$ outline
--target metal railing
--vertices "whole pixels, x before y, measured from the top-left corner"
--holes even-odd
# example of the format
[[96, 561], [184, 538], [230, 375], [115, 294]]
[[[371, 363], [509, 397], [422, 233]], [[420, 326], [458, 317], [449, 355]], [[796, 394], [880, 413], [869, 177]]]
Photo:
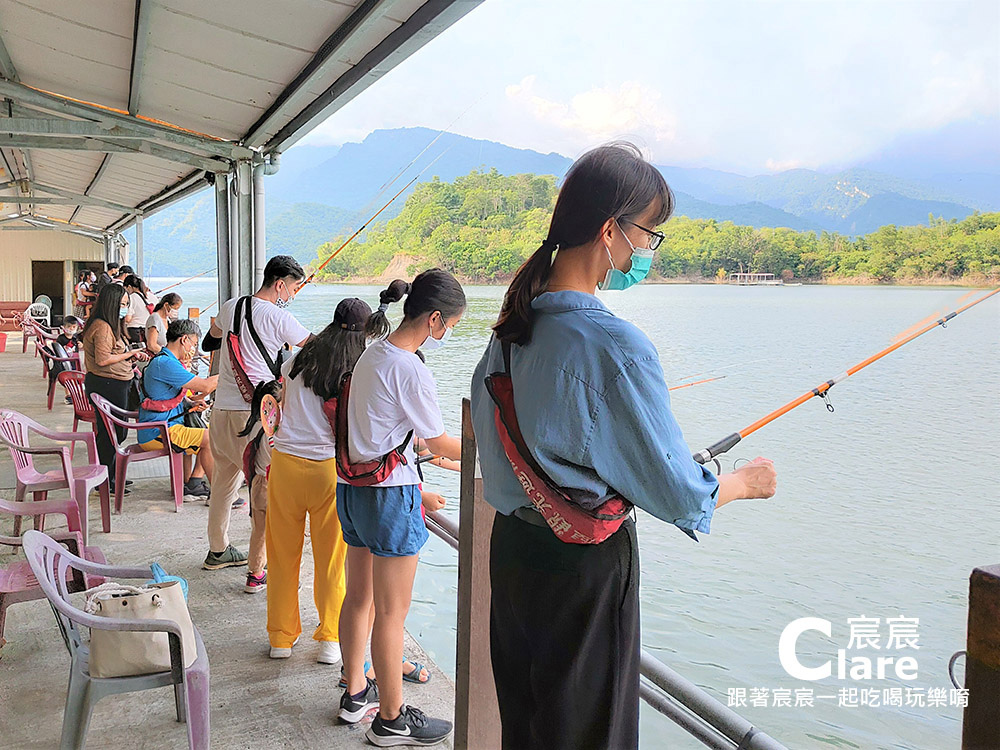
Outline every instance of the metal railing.
[[[754, 727], [751, 723], [644, 650], [640, 662], [640, 697], [655, 710], [667, 717], [705, 745], [716, 750], [788, 750], [780, 742]], [[456, 522], [438, 512], [427, 512], [426, 517], [427, 528], [455, 550], [459, 549], [459, 528]]]

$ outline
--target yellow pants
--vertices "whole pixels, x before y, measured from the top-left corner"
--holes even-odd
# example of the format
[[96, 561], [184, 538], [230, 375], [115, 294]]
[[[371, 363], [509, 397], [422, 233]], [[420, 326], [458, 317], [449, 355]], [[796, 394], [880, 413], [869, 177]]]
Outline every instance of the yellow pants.
[[320, 623], [312, 637], [318, 641], [338, 641], [338, 623], [346, 590], [345, 565], [347, 546], [343, 538], [336, 505], [337, 477], [335, 459], [316, 461], [289, 455], [275, 449], [272, 453], [268, 492], [265, 539], [268, 564], [267, 623], [270, 645], [277, 648], [289, 648], [302, 632], [299, 608], [298, 589], [306, 516], [308, 512], [315, 570], [314, 581], [314, 597]]

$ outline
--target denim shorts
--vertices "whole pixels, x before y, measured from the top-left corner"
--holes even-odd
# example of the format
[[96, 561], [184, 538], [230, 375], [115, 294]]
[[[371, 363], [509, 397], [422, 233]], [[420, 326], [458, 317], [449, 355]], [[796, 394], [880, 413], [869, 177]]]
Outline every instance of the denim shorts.
[[421, 494], [419, 485], [408, 485], [384, 487], [357, 487], [345, 484], [338, 484], [337, 508], [345, 542], [350, 546], [368, 548], [373, 555], [384, 557], [403, 557], [417, 554], [429, 537], [421, 512]]

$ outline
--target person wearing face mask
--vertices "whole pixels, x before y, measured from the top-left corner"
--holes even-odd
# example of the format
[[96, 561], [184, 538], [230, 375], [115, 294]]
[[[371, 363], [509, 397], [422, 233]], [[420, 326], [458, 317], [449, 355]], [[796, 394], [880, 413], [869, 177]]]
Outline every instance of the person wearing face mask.
[[247, 578], [244, 590], [249, 593], [262, 590], [266, 585], [265, 527], [267, 494], [267, 467], [270, 462], [270, 444], [264, 439], [256, 455], [256, 468], [250, 487], [251, 534], [249, 556], [229, 543], [230, 512], [237, 500], [237, 494], [243, 478], [243, 455], [250, 437], [240, 435], [248, 420], [254, 390], [259, 383], [280, 378], [283, 351], [292, 346], [302, 346], [310, 339], [311, 333], [286, 309], [305, 275], [299, 263], [291, 256], [279, 255], [270, 259], [264, 269], [262, 287], [253, 295], [230, 300], [223, 304], [204, 342], [205, 350], [221, 349], [219, 379], [209, 431], [215, 465], [211, 480], [212, 490], [208, 523], [209, 551], [202, 566], [209, 570], [248, 565]]
[[[100, 292], [82, 333], [82, 348], [84, 353], [85, 379], [85, 388], [88, 398], [95, 392], [122, 409], [129, 409], [129, 397], [133, 382], [133, 363], [145, 361], [146, 357], [142, 352], [130, 349], [127, 338], [124, 319], [128, 312], [128, 296], [122, 286], [108, 283]], [[108, 468], [111, 489], [114, 493], [116, 458], [115, 451], [102, 419], [97, 419], [95, 424], [97, 448], [100, 462]], [[116, 427], [119, 443], [125, 439], [125, 429]]]
[[166, 335], [168, 324], [178, 319], [183, 300], [179, 294], [169, 293], [157, 302], [147, 319], [145, 339], [147, 349], [154, 355], [166, 346]]
[[658, 352], [640, 328], [615, 316], [596, 296], [596, 289], [625, 290], [644, 279], [663, 235], [654, 230], [671, 216], [675, 200], [661, 174], [630, 143], [603, 146], [586, 153], [569, 169], [559, 193], [545, 242], [518, 270], [506, 294], [492, 338], [472, 377], [472, 415], [486, 499], [497, 510], [491, 537], [491, 654], [505, 749], [637, 748], [640, 658], [637, 539], [631, 511], [635, 505], [696, 539], [696, 532], [708, 533], [715, 509], [739, 498], [768, 498], [775, 493], [776, 474], [770, 461], [760, 458], [734, 472], [717, 477], [694, 461], [673, 415]]
[[[364, 328], [371, 342], [356, 364], [347, 395], [342, 386], [336, 410], [347, 409], [347, 441], [337, 440], [339, 477], [347, 483], [338, 486], [338, 512], [347, 549], [347, 590], [340, 618], [340, 640], [347, 688], [340, 699], [339, 720], [355, 724], [374, 706], [380, 709], [366, 735], [374, 745], [396, 744], [428, 745], [443, 741], [451, 732], [451, 722], [428, 717], [416, 708], [403, 705], [403, 626], [410, 603], [418, 553], [429, 536], [421, 515], [421, 492], [412, 439], [419, 437], [434, 454], [457, 460], [461, 457], [460, 441], [446, 433], [437, 400], [436, 386], [429, 369], [416, 354], [418, 348], [428, 353], [447, 342], [466, 309], [466, 297], [456, 278], [439, 268], [420, 273], [411, 284], [398, 279], [379, 295], [381, 304]], [[378, 683], [366, 676], [364, 661], [369, 629], [370, 603], [374, 597], [375, 615], [371, 636], [372, 660]], [[402, 322], [391, 333], [386, 310], [405, 296]], [[380, 466], [365, 477], [365, 467]]]
[[[139, 408], [139, 422], [165, 421], [168, 425], [168, 436], [174, 450], [185, 454], [185, 471], [184, 500], [207, 500], [211, 492], [205, 476], [211, 476], [214, 465], [210, 442], [207, 438], [207, 429], [186, 426], [183, 419], [187, 410], [202, 410], [204, 396], [216, 390], [219, 375], [204, 378], [192, 375], [181, 363], [197, 351], [201, 335], [198, 324], [191, 320], [185, 319], [171, 322], [167, 330], [167, 344], [150, 361], [143, 372], [142, 387], [145, 397]], [[157, 429], [139, 430], [135, 439], [144, 450], [157, 450], [163, 448], [161, 435]], [[185, 398], [190, 392], [192, 399]], [[195, 459], [192, 467], [191, 457]]]
[[92, 272], [84, 270], [80, 273], [77, 284], [74, 288], [74, 315], [84, 320], [89, 316], [90, 309], [97, 295], [92, 289], [93, 282], [96, 282], [96, 277]]

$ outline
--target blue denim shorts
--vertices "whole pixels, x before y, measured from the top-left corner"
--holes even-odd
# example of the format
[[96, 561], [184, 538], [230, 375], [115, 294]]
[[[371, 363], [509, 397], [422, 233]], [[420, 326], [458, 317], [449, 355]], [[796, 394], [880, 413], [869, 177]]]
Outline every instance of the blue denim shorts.
[[408, 485], [385, 487], [357, 487], [345, 484], [338, 484], [337, 508], [345, 542], [350, 546], [368, 548], [373, 555], [385, 557], [403, 557], [417, 554], [429, 537], [421, 512], [421, 494], [419, 485]]

